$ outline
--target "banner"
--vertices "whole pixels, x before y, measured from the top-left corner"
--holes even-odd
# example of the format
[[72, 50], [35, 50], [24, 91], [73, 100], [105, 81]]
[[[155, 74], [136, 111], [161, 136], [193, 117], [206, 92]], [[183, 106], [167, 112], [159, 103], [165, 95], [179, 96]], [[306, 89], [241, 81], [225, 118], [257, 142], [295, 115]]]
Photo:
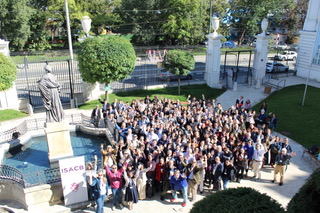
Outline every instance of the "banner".
[[85, 172], [85, 167], [84, 156], [79, 156], [81, 157], [76, 157], [64, 159], [59, 160], [60, 171], [61, 175], [61, 180], [64, 198], [64, 201], [66, 206], [77, 203], [83, 202], [88, 200], [87, 187]]

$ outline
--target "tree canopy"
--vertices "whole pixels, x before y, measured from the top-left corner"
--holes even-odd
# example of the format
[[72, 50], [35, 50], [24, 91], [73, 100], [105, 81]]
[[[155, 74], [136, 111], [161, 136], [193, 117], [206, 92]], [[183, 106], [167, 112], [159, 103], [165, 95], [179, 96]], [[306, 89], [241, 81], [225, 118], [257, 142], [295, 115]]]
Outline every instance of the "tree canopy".
[[14, 0], [16, 1], [8, 0], [0, 0], [0, 8], [1, 12], [0, 15], [0, 36], [6, 40], [10, 40], [10, 46], [16, 48], [14, 49], [20, 50], [23, 48], [31, 33], [30, 28], [29, 21], [32, 15], [35, 11], [29, 4], [29, 0]]
[[110, 35], [109, 36], [97, 37], [91, 37], [84, 39], [83, 43], [79, 46], [78, 53], [79, 66], [79, 70], [84, 81], [91, 83], [99, 82], [107, 85], [112, 82], [126, 78], [130, 75], [134, 68], [136, 58], [134, 49], [131, 43], [127, 39], [116, 36]]
[[13, 81], [15, 81], [17, 72], [17, 70], [16, 66], [12, 60], [8, 57], [0, 53], [0, 91], [5, 91], [10, 88], [13, 84]]
[[195, 61], [193, 55], [186, 51], [178, 50], [171, 50], [169, 51], [168, 51], [164, 58], [163, 65], [166, 70], [173, 74], [178, 75], [178, 87], [179, 89], [178, 94], [180, 94], [180, 76], [186, 76], [189, 72], [195, 68]]

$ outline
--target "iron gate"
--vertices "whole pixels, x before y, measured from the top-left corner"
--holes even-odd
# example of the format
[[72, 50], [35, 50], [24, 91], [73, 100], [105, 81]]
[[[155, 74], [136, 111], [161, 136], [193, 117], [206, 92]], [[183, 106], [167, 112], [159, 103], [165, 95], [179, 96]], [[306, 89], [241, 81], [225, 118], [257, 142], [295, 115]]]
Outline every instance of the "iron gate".
[[44, 68], [46, 64], [50, 65], [53, 69], [53, 73], [56, 77], [57, 81], [60, 85], [60, 99], [62, 104], [69, 104], [75, 93], [83, 93], [82, 79], [78, 70], [78, 61], [64, 60], [53, 60], [30, 62], [26, 56], [23, 64], [18, 64], [18, 69], [16, 82], [17, 93], [19, 99], [28, 99], [29, 104], [35, 108], [39, 108], [43, 106], [42, 100], [40, 92], [38, 88], [38, 82], [42, 77], [45, 73]]

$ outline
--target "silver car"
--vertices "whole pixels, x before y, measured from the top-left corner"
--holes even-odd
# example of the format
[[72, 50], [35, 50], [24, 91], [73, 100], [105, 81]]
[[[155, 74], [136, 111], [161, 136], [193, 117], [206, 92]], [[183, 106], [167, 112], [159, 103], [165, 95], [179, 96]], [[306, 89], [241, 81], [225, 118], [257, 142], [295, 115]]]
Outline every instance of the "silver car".
[[[176, 80], [178, 79], [178, 75], [173, 74], [166, 70], [161, 70], [158, 74], [159, 81], [160, 80], [169, 81]], [[191, 80], [193, 76], [192, 75], [190, 72], [188, 75], [184, 76], [181, 75], [180, 78], [180, 80]]]
[[267, 62], [266, 67], [266, 71], [267, 73], [282, 72], [287, 72], [289, 71], [289, 67], [278, 62]]

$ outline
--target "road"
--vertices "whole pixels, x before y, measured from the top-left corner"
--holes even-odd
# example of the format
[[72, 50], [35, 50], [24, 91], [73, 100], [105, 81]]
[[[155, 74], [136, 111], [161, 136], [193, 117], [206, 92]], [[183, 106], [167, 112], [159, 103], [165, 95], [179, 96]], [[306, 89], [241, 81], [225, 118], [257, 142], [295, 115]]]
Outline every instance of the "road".
[[[158, 73], [164, 68], [158, 67], [158, 62], [145, 59], [136, 60], [136, 66], [130, 77], [120, 82], [116, 82], [112, 84], [113, 89], [131, 88], [163, 84], [167, 84], [171, 82], [165, 82], [158, 79]], [[29, 84], [29, 88], [34, 96], [37, 96], [38, 91], [37, 82], [44, 73], [43, 67], [46, 65], [43, 63], [32, 63], [28, 65], [28, 69], [23, 69], [23, 65], [19, 65], [20, 68], [17, 75], [16, 86], [18, 91], [19, 97], [28, 97], [28, 90], [27, 81]], [[221, 72], [223, 73], [225, 69], [229, 69], [237, 66], [237, 59], [239, 58], [238, 65], [240, 72], [247, 72], [249, 63], [250, 54], [240, 54], [239, 56], [229, 53], [226, 58], [226, 63], [225, 60], [225, 55], [221, 55]], [[70, 92], [69, 85], [70, 87], [69, 79], [70, 79], [67, 62], [53, 62], [49, 64], [53, 67], [53, 72], [57, 77], [58, 82], [61, 84], [63, 93], [68, 96]], [[206, 56], [195, 56], [195, 69], [191, 71], [193, 78], [191, 81], [203, 81], [204, 79]], [[74, 74], [72, 76], [75, 88], [74, 89], [75, 92], [82, 92], [81, 82], [82, 82], [80, 73], [78, 71], [78, 62], [74, 61], [73, 67], [75, 68]], [[293, 70], [295, 65], [295, 61], [281, 62], [288, 65], [290, 70]], [[253, 67], [253, 55], [251, 55], [250, 67]], [[268, 54], [269, 59], [274, 56], [274, 54]], [[26, 74], [28, 75], [28, 79], [26, 78]], [[104, 86], [100, 87], [103, 89]]]

